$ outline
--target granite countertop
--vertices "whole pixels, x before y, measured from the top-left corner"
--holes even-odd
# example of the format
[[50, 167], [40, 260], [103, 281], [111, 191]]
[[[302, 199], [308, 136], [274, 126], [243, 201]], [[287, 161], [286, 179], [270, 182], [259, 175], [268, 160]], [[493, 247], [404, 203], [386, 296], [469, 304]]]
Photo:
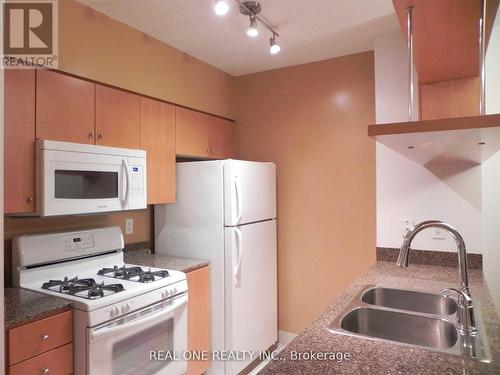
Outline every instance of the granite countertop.
[[[333, 319], [338, 316], [367, 284], [374, 284], [392, 287], [438, 291], [446, 287], [458, 287], [459, 280], [457, 268], [422, 265], [412, 265], [407, 269], [399, 268], [393, 263], [379, 261], [369, 269], [367, 273], [360, 277], [338, 298], [307, 328], [288, 345], [284, 348], [277, 358], [261, 370], [258, 375], [299, 374], [435, 374], [500, 374], [500, 321], [497, 316], [487, 287], [480, 270], [469, 270], [469, 284], [474, 301], [480, 305], [485, 329], [489, 340], [492, 359], [491, 363], [484, 363], [476, 360], [428, 350], [332, 333], [326, 329]], [[297, 352], [305, 353], [310, 352], [349, 352], [351, 359], [340, 362], [324, 360], [292, 360]]]
[[[5, 327], [6, 329], [48, 316], [52, 315], [70, 308], [72, 302], [67, 300], [46, 294], [40, 293], [19, 288], [6, 288], [4, 293], [5, 317]], [[209, 265], [209, 261], [205, 260], [152, 254], [149, 249], [140, 249], [138, 250], [129, 250], [124, 252], [125, 262], [144, 266], [189, 272]]]
[[126, 263], [139, 265], [143, 266], [174, 270], [181, 271], [187, 273], [203, 267], [208, 266], [210, 262], [207, 260], [164, 255], [151, 253], [150, 249], [139, 249], [137, 250], [130, 250], [124, 251], [124, 257]]
[[5, 288], [4, 293], [5, 321], [5, 328], [8, 329], [28, 322], [33, 320], [37, 320], [61, 312], [70, 308], [71, 302], [67, 300], [53, 296], [24, 289], [18, 288]]

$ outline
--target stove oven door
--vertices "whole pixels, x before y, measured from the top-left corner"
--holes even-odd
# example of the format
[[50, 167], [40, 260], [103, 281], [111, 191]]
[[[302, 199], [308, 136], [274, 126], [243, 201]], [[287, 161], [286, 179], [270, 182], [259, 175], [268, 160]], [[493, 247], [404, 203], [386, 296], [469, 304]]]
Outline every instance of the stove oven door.
[[187, 370], [187, 363], [182, 356], [187, 349], [187, 303], [188, 297], [186, 293], [123, 316], [99, 326], [87, 329], [88, 350], [87, 363], [87, 375], [125, 375], [129, 374], [138, 375], [167, 375], [184, 374]]

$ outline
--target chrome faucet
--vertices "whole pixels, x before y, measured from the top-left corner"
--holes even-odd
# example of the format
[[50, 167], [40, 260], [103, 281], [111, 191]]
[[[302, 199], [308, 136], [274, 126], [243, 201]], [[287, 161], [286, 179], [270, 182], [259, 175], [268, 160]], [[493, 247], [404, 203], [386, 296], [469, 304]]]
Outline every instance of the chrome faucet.
[[473, 305], [472, 302], [471, 296], [467, 294], [463, 291], [455, 288], [446, 288], [441, 292], [444, 297], [453, 298], [457, 303], [458, 308], [457, 315], [457, 328], [459, 332], [463, 335], [475, 335], [477, 331]]
[[[467, 256], [465, 243], [462, 237], [456, 229], [450, 225], [444, 222], [436, 220], [429, 220], [418, 224], [406, 234], [397, 261], [398, 266], [407, 268], [409, 265], [409, 259], [411, 248], [411, 244], [416, 235], [423, 230], [429, 228], [439, 228], [448, 231], [452, 236], [457, 244], [458, 252], [458, 262], [460, 277], [460, 285], [459, 289], [452, 288], [446, 289], [442, 291], [443, 296], [450, 297], [454, 298], [457, 302], [458, 309], [457, 313], [458, 317], [457, 327], [461, 334], [465, 334], [474, 335], [476, 331], [476, 325], [471, 296], [468, 285], [467, 262]], [[457, 296], [452, 297], [451, 293]]]

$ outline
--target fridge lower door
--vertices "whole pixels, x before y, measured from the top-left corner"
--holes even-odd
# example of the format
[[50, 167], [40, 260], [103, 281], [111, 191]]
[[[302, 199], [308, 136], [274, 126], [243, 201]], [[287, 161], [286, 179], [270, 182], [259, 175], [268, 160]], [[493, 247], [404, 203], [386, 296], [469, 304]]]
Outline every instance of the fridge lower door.
[[[255, 357], [277, 342], [277, 259], [276, 220], [270, 220], [237, 227], [225, 227], [225, 263], [226, 307], [226, 350], [237, 351], [255, 351]], [[236, 374], [250, 364], [254, 358], [247, 356], [245, 360], [231, 361], [226, 362], [226, 375]]]

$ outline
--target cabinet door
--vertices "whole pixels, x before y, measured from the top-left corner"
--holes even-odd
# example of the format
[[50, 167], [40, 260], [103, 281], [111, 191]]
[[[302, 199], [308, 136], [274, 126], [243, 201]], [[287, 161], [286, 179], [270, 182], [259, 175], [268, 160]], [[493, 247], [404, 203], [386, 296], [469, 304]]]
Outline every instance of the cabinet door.
[[[188, 311], [188, 351], [210, 351], [210, 270], [208, 266], [203, 268], [187, 273], [187, 278], [189, 294]], [[204, 373], [208, 368], [210, 364], [208, 360], [204, 361], [200, 360], [193, 360], [188, 362], [188, 375], [198, 375]]]
[[73, 319], [71, 310], [55, 315], [11, 329], [7, 333], [6, 341], [8, 345], [8, 362], [10, 366], [15, 364], [73, 341]]
[[34, 144], [35, 136], [35, 71], [31, 69], [20, 70], [10, 69], [4, 71], [4, 86], [5, 90], [4, 107], [4, 200], [4, 213], [12, 213], [31, 212], [35, 210], [35, 148]]
[[8, 372], [9, 375], [28, 375], [51, 374], [61, 374], [59, 375], [73, 374], [73, 343], [69, 343], [32, 358], [9, 367]]
[[140, 123], [140, 147], [147, 151], [148, 204], [158, 204], [175, 202], [175, 106], [155, 100], [146, 98], [141, 98]]
[[210, 145], [211, 157], [218, 159], [236, 158], [236, 125], [231, 121], [214, 117], [213, 117], [211, 122], [210, 131]]
[[100, 85], [96, 85], [96, 118], [95, 122], [96, 134], [96, 144], [101, 145], [128, 148], [140, 148], [140, 96], [113, 88]]
[[36, 137], [42, 139], [93, 144], [95, 97], [95, 84], [90, 82], [48, 70], [41, 69], [36, 72]]
[[201, 157], [204, 158], [210, 157], [209, 146], [209, 138], [210, 118], [211, 117], [202, 113], [180, 107], [176, 107], [176, 151], [177, 155]]

